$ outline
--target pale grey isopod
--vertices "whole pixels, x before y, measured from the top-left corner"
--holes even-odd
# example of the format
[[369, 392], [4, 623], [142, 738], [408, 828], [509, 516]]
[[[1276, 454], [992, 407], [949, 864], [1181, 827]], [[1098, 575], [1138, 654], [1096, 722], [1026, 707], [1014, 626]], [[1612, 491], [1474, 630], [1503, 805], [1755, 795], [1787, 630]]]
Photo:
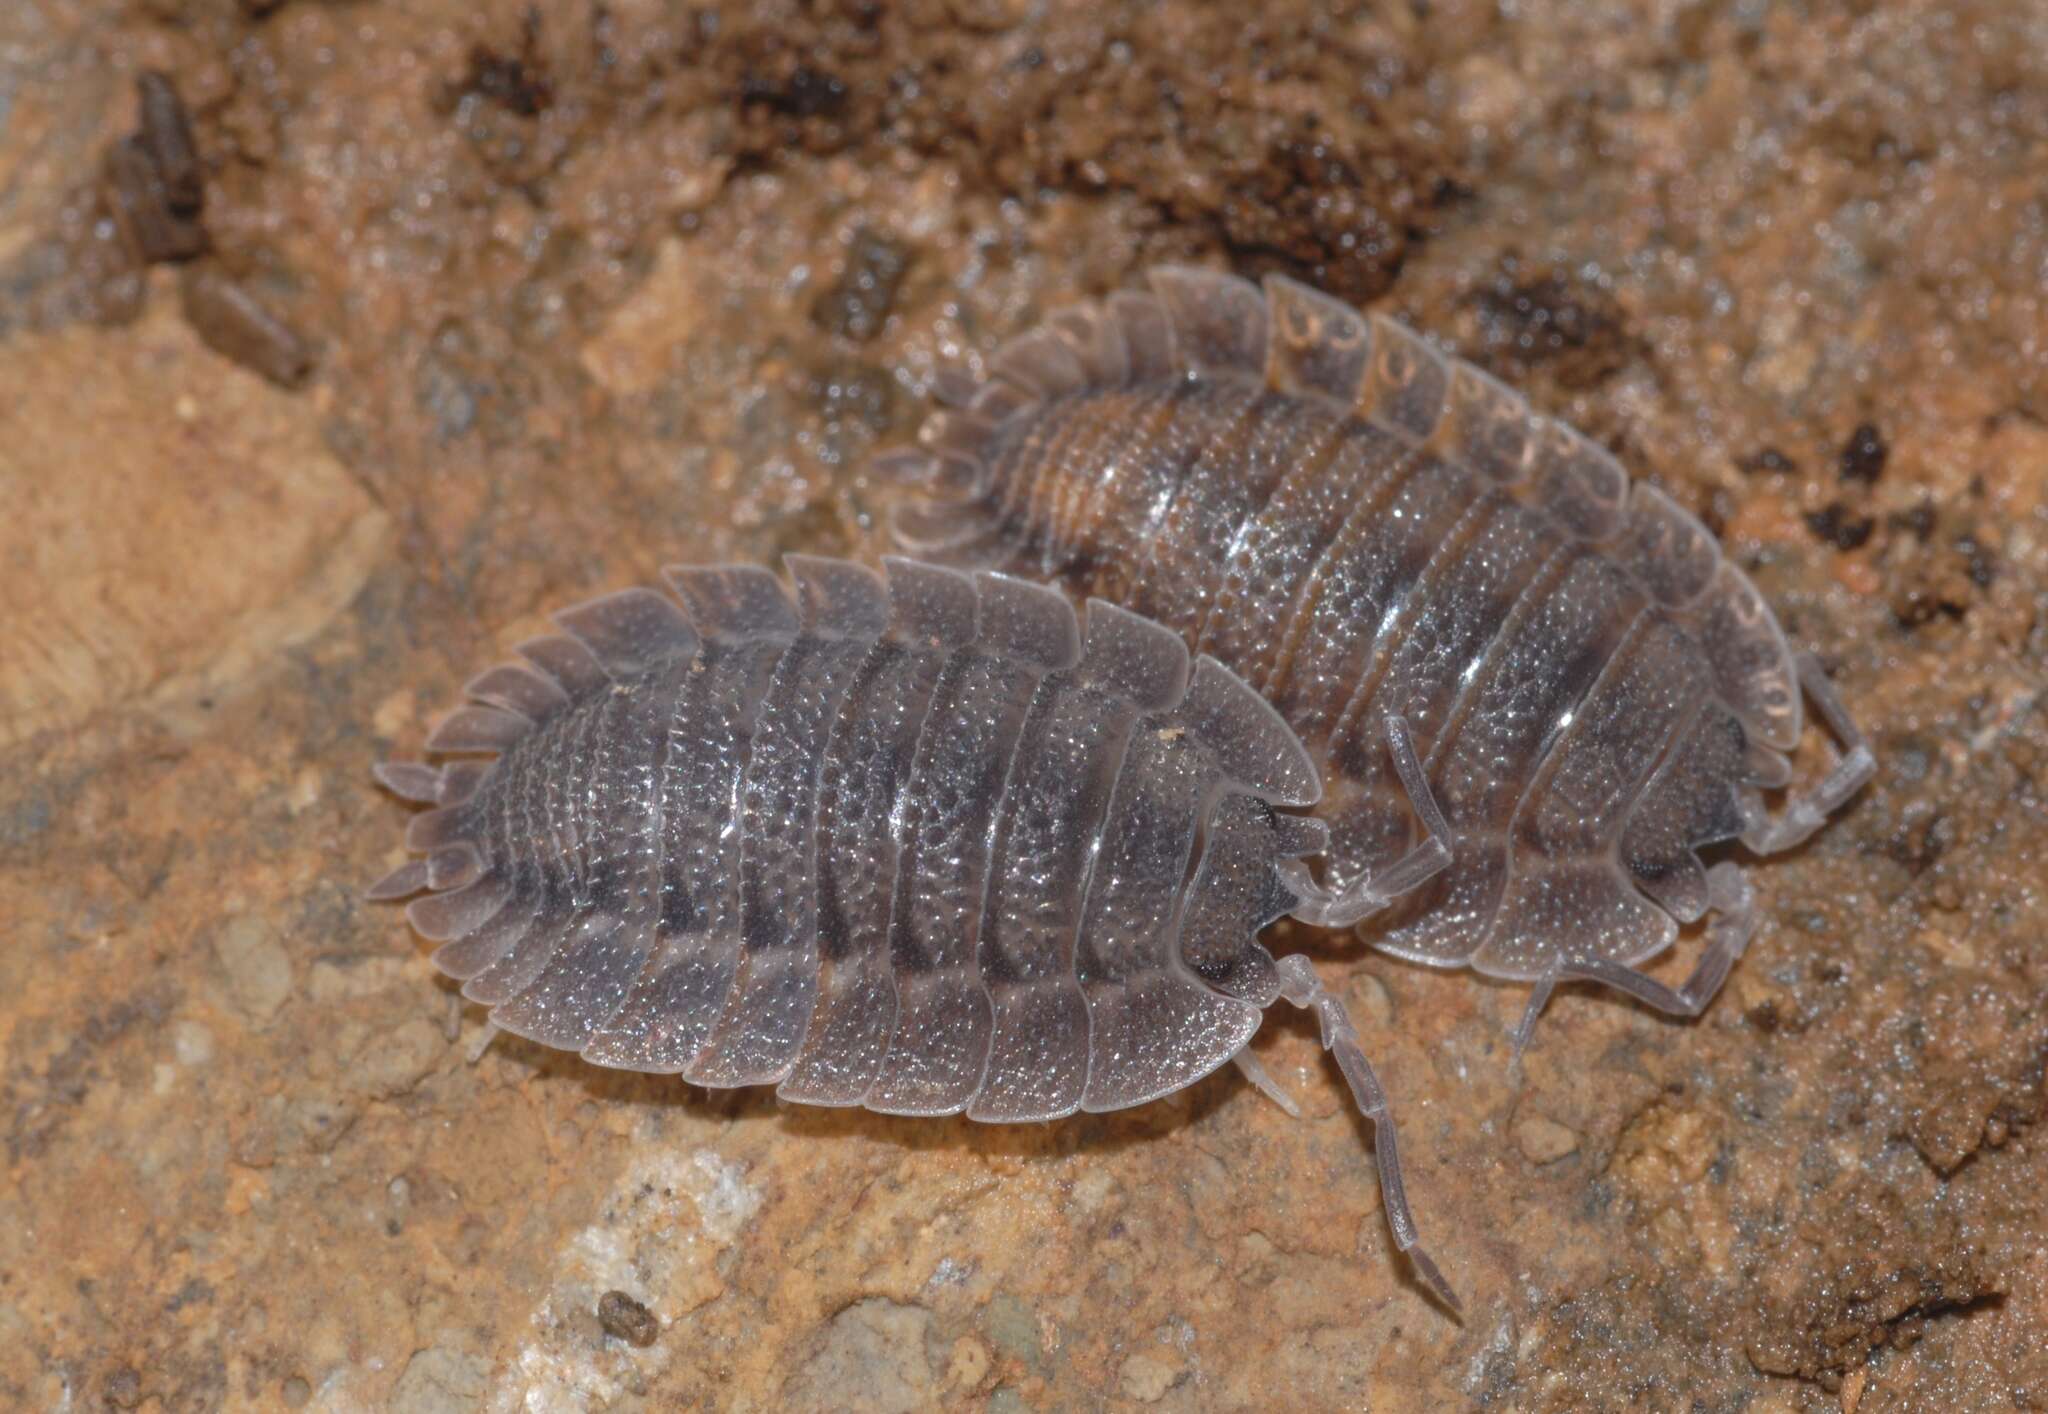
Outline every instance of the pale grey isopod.
[[1176, 633], [1100, 601], [1078, 616], [1064, 594], [1015, 579], [893, 560], [882, 575], [845, 561], [791, 557], [794, 595], [762, 568], [672, 569], [669, 593], [630, 589], [557, 614], [562, 633], [521, 645], [522, 663], [490, 668], [425, 743], [445, 764], [385, 763], [377, 777], [397, 795], [428, 805], [406, 834], [416, 858], [373, 887], [373, 898], [412, 898], [407, 916], [498, 1027], [606, 1064], [720, 1086], [772, 1084], [790, 1101], [1013, 1122], [1124, 1108], [1179, 1090], [1235, 1058], [1272, 1093], [1245, 1049], [1267, 1006], [1282, 998], [1312, 1010], [1360, 1105], [1373, 1117], [1389, 1226], [1434, 1292], [1453, 1297], [1415, 1237], [1386, 1103], [1347, 1017], [1300, 956], [1276, 960], [1256, 940], [1261, 927], [1288, 912], [1321, 921], [1355, 914], [1359, 895], [1331, 896], [1300, 861], [1327, 841], [1321, 822], [1289, 811], [1318, 800], [1317, 768], [1278, 713], [1211, 657], [1193, 658]]

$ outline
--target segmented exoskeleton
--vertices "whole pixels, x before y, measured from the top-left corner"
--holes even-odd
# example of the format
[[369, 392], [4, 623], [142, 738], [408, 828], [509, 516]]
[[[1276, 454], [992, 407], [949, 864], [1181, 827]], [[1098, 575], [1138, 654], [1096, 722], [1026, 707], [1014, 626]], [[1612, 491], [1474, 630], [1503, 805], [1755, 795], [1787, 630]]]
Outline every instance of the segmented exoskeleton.
[[399, 796], [430, 805], [406, 835], [416, 858], [373, 887], [372, 898], [414, 897], [407, 916], [496, 1026], [610, 1066], [680, 1075], [703, 1086], [774, 1084], [785, 1099], [898, 1113], [1023, 1122], [1136, 1105], [1187, 1086], [1232, 1058], [1281, 1101], [1245, 1048], [1267, 1006], [1282, 998], [1311, 1010], [1375, 1130], [1386, 1209], [1396, 1240], [1446, 1302], [1451, 1292], [1416, 1240], [1384, 1097], [1343, 1010], [1300, 956], [1274, 961], [1255, 937], [1275, 917], [1343, 910], [1298, 861], [1327, 842], [1321, 823], [1283, 809], [1313, 804], [1321, 790], [1314, 763], [1276, 713], [1211, 657], [1193, 661], [1180, 637], [1120, 608], [1092, 602], [1080, 622], [1065, 595], [1013, 579], [890, 560], [885, 577], [844, 561], [791, 557], [794, 601], [773, 573], [749, 567], [668, 571], [677, 598], [637, 588], [555, 615], [564, 633], [519, 645], [525, 663], [485, 671], [426, 742], [448, 764], [385, 763], [376, 775]]
[[[1771, 609], [1698, 521], [1578, 433], [1533, 413], [1519, 396], [1384, 317], [1370, 318], [1284, 277], [1258, 286], [1198, 269], [1155, 270], [1151, 290], [1071, 307], [996, 353], [983, 383], [950, 376], [918, 445], [879, 463], [918, 489], [896, 520], [899, 542], [920, 555], [1047, 578], [1154, 618], [1237, 671], [1287, 718], [1325, 769], [1332, 841], [1324, 881], [1372, 944], [1408, 960], [1536, 983], [1517, 1049], [1558, 981], [1599, 980], [1669, 1012], [1696, 1015], [1716, 992], [1757, 927], [1752, 890], [1734, 861], [1704, 867], [1697, 850], [1732, 838], [1765, 855], [1801, 842], [1871, 776], [1875, 761], [1812, 658], [1793, 656]], [[1827, 779], [1772, 817], [1760, 792], [1789, 784], [1788, 751], [1801, 736], [1803, 688], [1843, 747]], [[1710, 909], [1707, 946], [1692, 978], [1674, 991], [1636, 970]]]

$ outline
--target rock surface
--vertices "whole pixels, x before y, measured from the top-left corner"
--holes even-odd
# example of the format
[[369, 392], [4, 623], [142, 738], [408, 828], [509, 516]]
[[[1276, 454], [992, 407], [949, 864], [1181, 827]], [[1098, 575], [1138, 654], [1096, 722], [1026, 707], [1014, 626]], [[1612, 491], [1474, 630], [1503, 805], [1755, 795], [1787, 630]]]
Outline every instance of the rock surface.
[[[0, 8], [0, 904], [0, 964], [0, 1403], [19, 1408], [794, 1409], [1313, 1408], [2048, 1409], [2048, 1158], [2042, 1125], [2048, 1033], [2048, 533], [2048, 11], [2037, 0], [1835, 6], [1435, 3], [1331, 8], [914, 0], [902, 6], [491, 0], [33, 0]], [[1303, 1020], [1275, 1015], [1259, 1052], [1307, 1115], [1294, 1121], [1228, 1072], [1145, 1110], [1021, 1130], [812, 1110], [608, 1072], [503, 1039], [471, 1065], [479, 1018], [437, 979], [396, 912], [359, 903], [360, 887], [398, 861], [403, 812], [367, 776], [552, 607], [683, 561], [881, 551], [889, 491], [861, 472], [870, 449], [911, 432], [935, 369], [980, 358], [1062, 299], [1115, 288], [1161, 257], [1288, 272], [1401, 315], [1593, 433], [1707, 519], [1832, 671], [1883, 755], [1882, 778], [1808, 849], [1755, 871], [1769, 922], [1707, 1017], [1683, 1026], [1583, 991], [1559, 996], [1519, 1071], [1507, 1052], [1522, 993], [1297, 933], [1355, 1002], [1402, 1121], [1419, 1223], [1468, 1305], [1462, 1327], [1432, 1308], [1396, 1259], [1375, 1197], [1369, 1148]], [[307, 343], [311, 377], [289, 392], [224, 359], [181, 322], [177, 272], [123, 268], [92, 212], [100, 153], [136, 125], [134, 75], [169, 74], [193, 114], [213, 265]], [[644, 1347], [599, 1319], [615, 1291], [651, 1313]]]

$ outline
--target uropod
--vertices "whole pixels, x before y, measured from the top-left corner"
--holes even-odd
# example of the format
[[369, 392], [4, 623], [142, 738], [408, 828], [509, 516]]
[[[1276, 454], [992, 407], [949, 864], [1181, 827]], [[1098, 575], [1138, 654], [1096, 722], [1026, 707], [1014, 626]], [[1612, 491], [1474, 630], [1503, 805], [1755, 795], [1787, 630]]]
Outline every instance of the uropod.
[[[883, 456], [877, 467], [913, 488], [896, 519], [897, 540], [914, 554], [1041, 577], [1152, 617], [1233, 669], [1283, 714], [1324, 769], [1320, 816], [1331, 828], [1323, 922], [1359, 917], [1364, 939], [1401, 959], [1535, 984], [1514, 1041], [1519, 1052], [1558, 982], [1598, 981], [1673, 1015], [1698, 1015], [1718, 990], [1759, 924], [1754, 892], [1734, 858], [1704, 865], [1698, 850], [1733, 839], [1761, 857], [1805, 841], [1874, 774], [1875, 759], [1814, 658], [1793, 653], [1771, 608], [1702, 524], [1576, 431], [1534, 413], [1520, 396], [1402, 327], [1281, 277], [1260, 286], [1213, 272], [1171, 266], [1151, 272], [1150, 289], [1068, 308], [993, 354], [984, 381], [945, 376], [917, 446]], [[1771, 813], [1762, 792], [1788, 787], [1807, 698], [1840, 746], [1827, 776]], [[1708, 913], [1705, 948], [1690, 978], [1674, 990], [1638, 970]]]
[[[721, 1087], [771, 1084], [793, 1102], [1018, 1123], [1135, 1106], [1186, 1087], [1231, 1060], [1291, 1110], [1246, 1048], [1266, 1008], [1281, 998], [1311, 1011], [1359, 1106], [1371, 1119], [1389, 1228], [1431, 1290], [1456, 1309], [1449, 1286], [1417, 1241], [1385, 1097], [1343, 1007], [1300, 955], [1274, 960], [1256, 934], [1281, 915], [1347, 922], [1376, 897], [1367, 887], [1332, 894], [1302, 862], [1328, 841], [1322, 822], [1290, 812], [1319, 799], [1318, 769], [1277, 713], [1216, 659], [1192, 656], [1180, 636], [1130, 612], [1003, 576], [890, 559], [881, 574], [841, 560], [789, 557], [790, 589], [761, 567], [670, 569], [673, 593], [631, 588], [556, 614], [561, 632], [517, 646], [523, 662], [489, 668], [425, 743], [442, 763], [384, 762], [375, 774], [397, 796], [426, 805], [405, 836], [414, 858], [371, 888], [372, 899], [410, 898], [408, 918], [495, 1026], [603, 1064]], [[1430, 840], [1394, 871], [1428, 872], [1443, 846]]]

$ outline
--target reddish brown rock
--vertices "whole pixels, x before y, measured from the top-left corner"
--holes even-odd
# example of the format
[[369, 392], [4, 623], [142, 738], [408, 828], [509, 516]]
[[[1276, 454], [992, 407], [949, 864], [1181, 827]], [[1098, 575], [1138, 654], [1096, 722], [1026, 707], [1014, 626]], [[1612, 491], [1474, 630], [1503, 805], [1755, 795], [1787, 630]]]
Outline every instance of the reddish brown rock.
[[[730, 4], [709, 16], [645, 3], [91, 4], [0, 8], [0, 597], [14, 652], [0, 656], [0, 1210], [0, 1404], [330, 1407], [1051, 1407], [1268, 1408], [1277, 1388], [1310, 1407], [1985, 1409], [2048, 1405], [2048, 1165], [2039, 1117], [2048, 1010], [2048, 802], [2048, 454], [2038, 134], [2048, 130], [2048, 39], [2029, 5], [1865, 6], [1845, 15], [1743, 6], [1314, 6]], [[1299, 1021], [1276, 1021], [1259, 1052], [1309, 1116], [1297, 1121], [1229, 1075], [1134, 1113], [1017, 1130], [806, 1109], [600, 1071], [502, 1038], [468, 1065], [478, 1026], [440, 987], [396, 915], [361, 905], [359, 887], [397, 862], [401, 814], [366, 770], [425, 735], [425, 714], [562, 604], [682, 561], [881, 551], [887, 491], [860, 470], [873, 446], [909, 433], [934, 373], [1169, 255], [1286, 272], [1369, 299], [1504, 374], [1703, 514], [1839, 682], [1885, 758], [1880, 781], [1809, 848], [1757, 871], [1769, 921], [1712, 1011], [1681, 1026], [1581, 990], [1560, 994], [1519, 1071], [1505, 1047], [1522, 995], [1297, 935], [1373, 1020], [1365, 1040], [1397, 1100], [1418, 1220], [1469, 1307], [1455, 1326], [1398, 1276], [1359, 1126]], [[72, 192], [137, 120], [128, 75], [158, 69], [186, 94], [217, 268], [319, 338], [319, 366], [290, 394], [203, 346], [164, 287], [131, 327], [144, 287]], [[607, 1336], [598, 1308], [626, 1291], [661, 1324], [649, 1347]]]

